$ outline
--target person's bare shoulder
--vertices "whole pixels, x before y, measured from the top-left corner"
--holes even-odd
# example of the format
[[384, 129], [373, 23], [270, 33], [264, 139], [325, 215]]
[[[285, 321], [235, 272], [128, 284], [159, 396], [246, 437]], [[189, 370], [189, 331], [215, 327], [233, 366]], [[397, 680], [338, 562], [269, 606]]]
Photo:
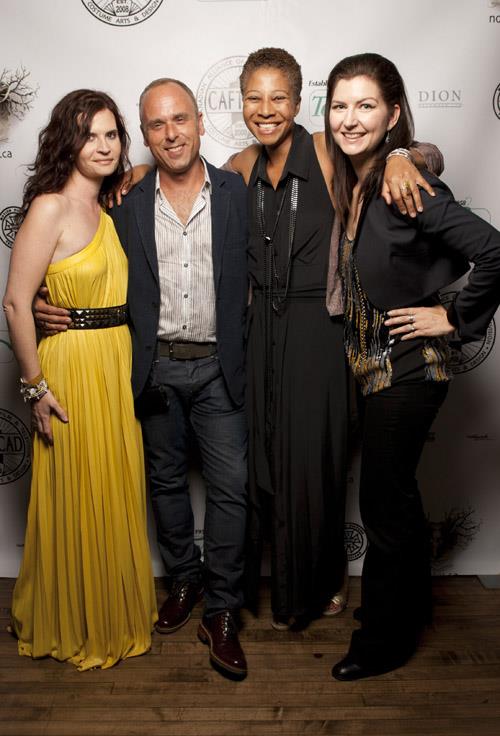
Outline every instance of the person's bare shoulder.
[[69, 204], [67, 199], [64, 195], [57, 193], [49, 193], [36, 196], [30, 206], [22, 226], [23, 231], [37, 229], [46, 234], [50, 231], [52, 233], [60, 234], [63, 227], [63, 223], [67, 215]]
[[325, 133], [323, 132], [316, 132], [312, 134], [315, 150], [325, 182], [331, 197], [332, 195], [332, 188], [333, 168], [331, 160], [327, 149]]
[[231, 158], [231, 169], [243, 176], [245, 183], [248, 183], [252, 170], [259, 155], [262, 149], [261, 145], [256, 143], [249, 146], [232, 157]]
[[69, 202], [63, 195], [53, 193], [36, 196], [33, 200], [16, 236], [12, 251], [12, 259], [11, 264], [13, 269], [21, 269], [27, 284], [32, 277], [39, 285], [51, 260], [64, 229], [64, 225], [68, 218], [67, 214]]
[[326, 139], [324, 131], [316, 132], [312, 134], [313, 141], [316, 153], [321, 165], [324, 163], [331, 166], [330, 159], [328, 152], [326, 143]]
[[35, 197], [30, 206], [29, 213], [35, 214], [37, 216], [44, 216], [52, 219], [62, 215], [67, 211], [68, 205], [67, 197], [59, 193], [46, 193]]
[[325, 150], [326, 153], [326, 141], [325, 132], [323, 131], [318, 131], [311, 134], [316, 148], [320, 148]]

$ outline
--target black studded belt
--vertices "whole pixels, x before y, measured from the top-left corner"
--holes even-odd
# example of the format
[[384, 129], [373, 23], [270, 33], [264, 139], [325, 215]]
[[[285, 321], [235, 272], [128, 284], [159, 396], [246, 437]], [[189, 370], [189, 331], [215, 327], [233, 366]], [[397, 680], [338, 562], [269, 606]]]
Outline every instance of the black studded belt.
[[158, 352], [159, 356], [170, 358], [172, 360], [187, 360], [198, 359], [214, 355], [217, 351], [217, 347], [216, 343], [206, 342], [173, 342], [158, 340]]
[[127, 323], [128, 315], [127, 303], [123, 305], [99, 308], [74, 308], [69, 310], [72, 322], [69, 326], [69, 329], [98, 329], [121, 326]]

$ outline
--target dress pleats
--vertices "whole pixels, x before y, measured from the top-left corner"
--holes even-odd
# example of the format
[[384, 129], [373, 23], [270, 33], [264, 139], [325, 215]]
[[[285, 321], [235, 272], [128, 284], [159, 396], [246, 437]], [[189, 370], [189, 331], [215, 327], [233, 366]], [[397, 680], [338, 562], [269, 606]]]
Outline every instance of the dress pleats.
[[[35, 657], [49, 656], [76, 664], [80, 670], [114, 665], [120, 659], [145, 653], [150, 648], [152, 627], [156, 618], [156, 605], [146, 527], [144, 464], [140, 426], [134, 415], [131, 385], [131, 341], [127, 325], [102, 329], [70, 330], [40, 341], [39, 354], [43, 372], [54, 395], [70, 417], [67, 425], [52, 417], [54, 444], [50, 447], [35, 435], [33, 445], [33, 470], [24, 555], [13, 598], [12, 613], [20, 654]], [[109, 217], [103, 213], [95, 237], [83, 250], [49, 267], [46, 277], [51, 303], [66, 307], [109, 307], [126, 303], [127, 261]]]

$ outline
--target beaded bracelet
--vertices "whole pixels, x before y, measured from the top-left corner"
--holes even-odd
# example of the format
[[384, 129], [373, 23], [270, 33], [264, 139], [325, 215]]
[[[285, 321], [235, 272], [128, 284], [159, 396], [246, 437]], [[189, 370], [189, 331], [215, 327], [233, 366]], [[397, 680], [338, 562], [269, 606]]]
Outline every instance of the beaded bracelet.
[[46, 379], [42, 376], [40, 376], [40, 380], [35, 384], [28, 383], [28, 382], [21, 378], [20, 381], [21, 386], [20, 391], [22, 397], [25, 403], [28, 402], [38, 401], [49, 391]]
[[407, 160], [412, 161], [410, 152], [408, 149], [402, 148], [397, 148], [392, 150], [391, 150], [386, 157], [386, 161], [387, 161], [393, 156], [402, 156], [406, 158]]

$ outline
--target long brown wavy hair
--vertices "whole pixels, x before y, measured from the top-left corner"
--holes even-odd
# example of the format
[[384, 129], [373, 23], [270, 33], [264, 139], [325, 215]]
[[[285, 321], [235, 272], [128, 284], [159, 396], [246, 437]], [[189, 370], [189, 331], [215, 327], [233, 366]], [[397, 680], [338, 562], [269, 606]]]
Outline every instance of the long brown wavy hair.
[[328, 78], [325, 112], [325, 132], [327, 147], [334, 167], [333, 184], [333, 194], [335, 207], [344, 228], [346, 226], [353, 188], [358, 181], [349, 158], [334, 141], [329, 122], [329, 116], [333, 94], [337, 83], [342, 79], [351, 79], [357, 76], [365, 76], [371, 78], [378, 86], [385, 104], [390, 108], [397, 104], [400, 108], [400, 114], [397, 124], [390, 130], [389, 143], [383, 138], [375, 152], [373, 165], [361, 188], [361, 197], [366, 200], [375, 193], [380, 192], [387, 153], [397, 148], [409, 148], [413, 140], [414, 130], [414, 123], [403, 80], [395, 65], [385, 57], [374, 53], [364, 53], [345, 58], [335, 65]]
[[61, 192], [74, 168], [76, 157], [85, 144], [90, 131], [93, 118], [97, 112], [107, 109], [114, 115], [121, 146], [121, 153], [117, 169], [103, 180], [99, 196], [101, 204], [105, 203], [106, 196], [118, 183], [125, 170], [129, 167], [128, 153], [130, 141], [122, 116], [112, 98], [103, 92], [86, 89], [79, 89], [66, 94], [56, 105], [52, 111], [49, 122], [39, 135], [39, 144], [37, 156], [29, 171], [33, 172], [27, 181], [24, 190], [20, 219], [24, 218], [34, 198], [40, 194]]

